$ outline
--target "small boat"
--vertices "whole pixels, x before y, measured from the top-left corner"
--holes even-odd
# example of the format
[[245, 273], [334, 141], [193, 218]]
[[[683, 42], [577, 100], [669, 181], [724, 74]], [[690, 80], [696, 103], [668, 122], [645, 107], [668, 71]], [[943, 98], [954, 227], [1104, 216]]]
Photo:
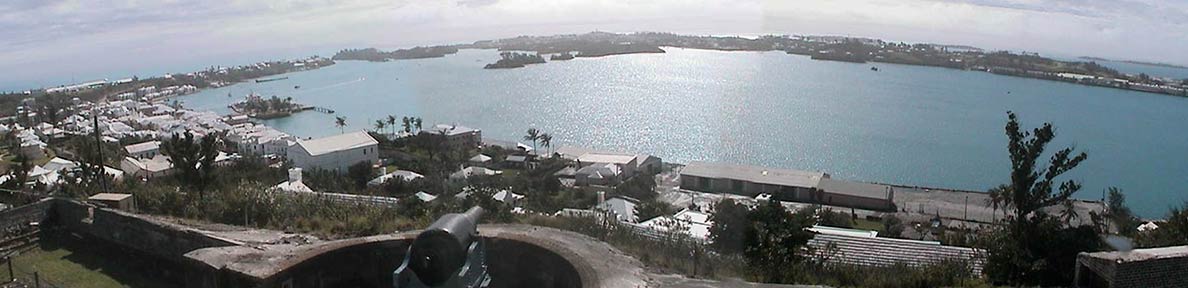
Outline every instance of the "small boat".
[[876, 72], [880, 70], [876, 67], [873, 66], [869, 69], [872, 71], [876, 71]]
[[301, 86], [298, 85], [294, 86], [294, 89], [299, 89], [300, 87]]

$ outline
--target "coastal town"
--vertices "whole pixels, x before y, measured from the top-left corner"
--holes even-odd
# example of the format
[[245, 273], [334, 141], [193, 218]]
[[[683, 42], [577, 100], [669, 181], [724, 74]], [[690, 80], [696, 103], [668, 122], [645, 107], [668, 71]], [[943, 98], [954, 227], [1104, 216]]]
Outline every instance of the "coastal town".
[[[498, 49], [506, 52], [486, 69], [515, 68], [556, 60], [636, 53], [663, 53], [662, 47], [747, 51], [783, 51], [823, 60], [936, 66], [1182, 96], [1188, 81], [1124, 74], [1091, 62], [1063, 62], [1032, 55], [982, 51], [972, 47], [892, 43], [871, 39], [820, 37], [699, 37], [654, 33], [624, 34], [594, 33], [551, 37], [527, 37], [384, 52], [373, 49], [344, 50], [331, 59], [312, 57], [140, 79], [100, 80], [0, 95], [6, 109], [0, 121], [0, 201], [0, 223], [11, 279], [21, 283], [54, 283], [73, 271], [51, 274], [33, 266], [41, 233], [62, 233], [66, 248], [86, 244], [77, 239], [98, 239], [132, 255], [112, 255], [134, 267], [157, 265], [158, 271], [128, 278], [159, 286], [212, 287], [320, 287], [321, 283], [352, 284], [390, 277], [390, 272], [327, 273], [356, 255], [345, 248], [391, 241], [430, 224], [438, 215], [482, 206], [490, 223], [533, 225], [486, 227], [514, 238], [541, 232], [578, 247], [600, 241], [610, 254], [582, 258], [593, 263], [618, 256], [655, 269], [633, 275], [651, 279], [664, 275], [713, 280], [753, 277], [753, 246], [743, 247], [745, 231], [725, 223], [764, 223], [766, 212], [783, 224], [804, 221], [803, 230], [769, 232], [777, 248], [806, 252], [793, 257], [822, 284], [840, 286], [959, 286], [984, 284], [997, 267], [987, 235], [1014, 226], [1024, 207], [1003, 196], [1004, 190], [976, 191], [837, 178], [825, 171], [706, 161], [672, 163], [646, 151], [619, 151], [559, 143], [575, 143], [530, 126], [512, 140], [483, 135], [482, 123], [426, 123], [418, 116], [389, 115], [367, 130], [335, 130], [338, 134], [317, 138], [293, 136], [261, 122], [312, 108], [286, 97], [251, 94], [233, 105], [231, 115], [188, 109], [172, 98], [206, 89], [332, 65], [339, 60], [385, 61], [440, 57], [465, 49]], [[1183, 218], [1141, 219], [1128, 213], [1120, 199], [1083, 200], [1064, 196], [1059, 205], [1044, 205], [1021, 215], [1061, 215], [1044, 218], [1043, 229], [1070, 231], [1051, 243], [1106, 234], [1133, 237], [1133, 251], [1074, 251], [1047, 255], [1063, 273], [1042, 284], [1121, 287], [1188, 284], [1185, 277], [1160, 267], [1184, 267], [1188, 261]], [[853, 280], [865, 273], [921, 277], [912, 283]], [[342, 129], [353, 115], [340, 115], [333, 124]], [[366, 258], [379, 264], [400, 260]]]

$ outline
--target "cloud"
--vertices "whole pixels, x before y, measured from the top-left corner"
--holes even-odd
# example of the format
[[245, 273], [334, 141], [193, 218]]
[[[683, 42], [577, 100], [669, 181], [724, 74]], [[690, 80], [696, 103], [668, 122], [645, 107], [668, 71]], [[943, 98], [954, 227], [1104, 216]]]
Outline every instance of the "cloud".
[[1005, 49], [1188, 63], [1188, 15], [1188, 4], [1182, 1], [1128, 0], [847, 0], [841, 1], [713, 0], [699, 1], [677, 0], [559, 0], [555, 1], [499, 0], [417, 1], [409, 0], [286, 0], [264, 1], [232, 0], [185, 1], [103, 0], [8, 0], [0, 5], [0, 71], [23, 71], [16, 76], [0, 79], [0, 90], [59, 84], [63, 81], [171, 71], [176, 72], [212, 65], [243, 64], [232, 61], [254, 61], [330, 52], [347, 47], [396, 47], [456, 43], [503, 37], [587, 32], [596, 30], [617, 32], [658, 31], [694, 34], [735, 34], [756, 35], [766, 33], [831, 34], [865, 36], [903, 41], [966, 44]]
[[1188, 63], [1188, 56], [1174, 52], [1188, 50], [1188, 9], [1183, 2], [1132, 1], [992, 0], [906, 0], [897, 1], [854, 0], [850, 1], [794, 2], [771, 1], [764, 7], [768, 30], [803, 33], [847, 34], [913, 42], [936, 42], [973, 45], [990, 48], [1043, 52], [1072, 56], [1090, 55], [1143, 60]]

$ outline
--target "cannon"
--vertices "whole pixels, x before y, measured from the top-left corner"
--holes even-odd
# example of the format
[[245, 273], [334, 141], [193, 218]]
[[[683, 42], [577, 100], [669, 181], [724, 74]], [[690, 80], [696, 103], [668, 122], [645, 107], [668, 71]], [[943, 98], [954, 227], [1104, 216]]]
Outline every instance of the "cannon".
[[477, 232], [477, 224], [484, 211], [476, 206], [463, 213], [450, 213], [439, 218], [417, 236], [409, 247], [403, 262], [393, 273], [393, 287], [400, 288], [441, 287], [460, 288], [487, 287], [491, 280], [486, 270], [485, 255], [485, 247]]

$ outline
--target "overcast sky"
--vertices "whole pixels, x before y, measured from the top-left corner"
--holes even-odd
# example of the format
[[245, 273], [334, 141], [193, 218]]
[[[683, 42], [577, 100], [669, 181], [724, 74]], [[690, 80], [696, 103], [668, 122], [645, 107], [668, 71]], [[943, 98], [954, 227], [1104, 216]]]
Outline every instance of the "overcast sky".
[[809, 34], [863, 36], [895, 41], [964, 44], [986, 48], [1032, 51], [1061, 56], [1095, 56], [1188, 64], [1188, 1], [1118, 0], [917, 0], [751, 1], [609, 0], [458, 0], [436, 1], [365, 0], [290, 0], [251, 1], [231, 0], [177, 1], [167, 0], [3, 0], [0, 9], [0, 91], [58, 85], [73, 81], [190, 71], [213, 65], [231, 65], [320, 54], [327, 57], [341, 47], [378, 47], [388, 49], [419, 45], [448, 44], [521, 35], [545, 35], [599, 31], [622, 32], [648, 31], [724, 35]]

